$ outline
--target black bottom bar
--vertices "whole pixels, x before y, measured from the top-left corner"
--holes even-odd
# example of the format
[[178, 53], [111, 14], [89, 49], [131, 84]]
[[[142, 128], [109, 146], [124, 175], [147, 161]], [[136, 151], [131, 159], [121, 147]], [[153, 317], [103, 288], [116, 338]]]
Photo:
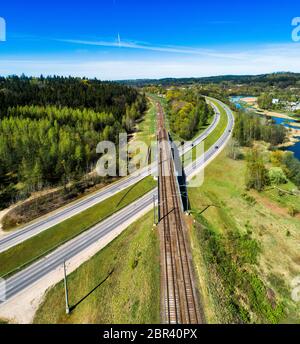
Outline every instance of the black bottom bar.
[[249, 325], [232, 325], [228, 326], [224, 325], [176, 326], [160, 325], [156, 326], [148, 325], [67, 325], [0, 325], [1, 342], [3, 343], [6, 338], [10, 344], [15, 340], [24, 341], [32, 343], [42, 343], [49, 342], [56, 343], [64, 341], [68, 343], [76, 342], [77, 343], [101, 343], [120, 342], [133, 343], [143, 339], [144, 342], [165, 341], [173, 342], [179, 340], [180, 342], [211, 343], [217, 341], [223, 343], [230, 339], [230, 343], [240, 343], [245, 339], [249, 341], [259, 340], [259, 342], [264, 342], [269, 343], [273, 340], [277, 342], [282, 341], [286, 343], [294, 338], [299, 339], [300, 325], [278, 325], [271, 326], [259, 325], [255, 326]]

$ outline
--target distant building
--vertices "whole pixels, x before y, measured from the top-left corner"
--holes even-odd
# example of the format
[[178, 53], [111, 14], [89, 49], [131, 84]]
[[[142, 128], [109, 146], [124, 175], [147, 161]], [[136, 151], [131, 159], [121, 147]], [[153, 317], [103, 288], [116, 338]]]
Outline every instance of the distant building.
[[291, 111], [295, 111], [300, 110], [300, 102], [296, 103], [292, 103], [291, 106]]
[[286, 102], [285, 105], [285, 107], [287, 111], [291, 111], [293, 112], [299, 110], [300, 110], [300, 102]]
[[279, 99], [273, 99], [272, 102], [272, 104], [279, 104]]

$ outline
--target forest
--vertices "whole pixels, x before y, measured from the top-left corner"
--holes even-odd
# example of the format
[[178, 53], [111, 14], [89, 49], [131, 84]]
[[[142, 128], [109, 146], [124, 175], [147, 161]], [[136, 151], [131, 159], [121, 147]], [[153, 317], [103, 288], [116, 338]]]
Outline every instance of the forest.
[[265, 74], [257, 75], [234, 75], [214, 76], [210, 77], [188, 78], [175, 78], [153, 79], [127, 80], [119, 82], [128, 85], [142, 87], [153, 85], [156, 86], [168, 87], [173, 86], [182, 86], [199, 84], [208, 85], [210, 84], [239, 85], [257, 86], [262, 88], [276, 86], [280, 88], [284, 88], [292, 86], [294, 87], [300, 84], [300, 73], [280, 72], [278, 73]]
[[195, 89], [191, 89], [187, 90], [183, 89], [172, 89], [166, 92], [166, 97], [168, 104], [168, 111], [169, 123], [171, 131], [184, 140], [192, 139], [195, 135], [202, 127], [207, 125], [209, 119], [213, 114], [213, 110], [207, 104], [204, 97]]
[[274, 124], [272, 120], [265, 119], [253, 114], [242, 112], [244, 111], [239, 111], [239, 116], [237, 116], [235, 125], [234, 136], [241, 146], [251, 146], [254, 140], [261, 140], [269, 143], [274, 146], [281, 144], [285, 141], [287, 133], [287, 129], [283, 126]]
[[[260, 108], [270, 110], [287, 112], [299, 120], [300, 113], [300, 109], [289, 108], [300, 103], [300, 73], [279, 72], [279, 73], [266, 74], [253, 76], [244, 76], [234, 75], [198, 78], [171, 79], [151, 80], [139, 80], [123, 82], [125, 84], [143, 87], [153, 93], [158, 91], [160, 94], [164, 94], [169, 87], [174, 87], [197, 88], [202, 95], [208, 95], [216, 98], [228, 104], [229, 97], [234, 96], [253, 96], [258, 97], [258, 104]], [[273, 99], [278, 99], [278, 102], [273, 103]]]
[[65, 185], [74, 180], [78, 180], [84, 175], [92, 171], [98, 158], [96, 154], [96, 145], [103, 140], [108, 140], [118, 143], [118, 134], [125, 131], [130, 132], [134, 130], [135, 121], [142, 116], [147, 107], [146, 97], [138, 93], [135, 89], [116, 84], [78, 78], [48, 77], [32, 78], [11, 76], [7, 78], [0, 78], [0, 209], [6, 207], [22, 194], [25, 198], [32, 192], [48, 187]]
[[[272, 120], [265, 119], [240, 110], [237, 117], [233, 136], [236, 141], [232, 142], [230, 148], [230, 156], [235, 159], [241, 157], [239, 146], [252, 148], [247, 156], [247, 177], [246, 175], [247, 185], [250, 188], [254, 188], [260, 191], [269, 183], [271, 178], [278, 179], [283, 184], [287, 176], [299, 189], [300, 185], [300, 161], [295, 157], [293, 153], [276, 150], [276, 146], [281, 144], [286, 141], [287, 129], [283, 126], [274, 124]], [[272, 152], [271, 154], [273, 163], [276, 167], [268, 171], [263, 161], [263, 157], [253, 145], [253, 141], [259, 141], [261, 140], [270, 143]], [[272, 173], [277, 175], [272, 176]]]

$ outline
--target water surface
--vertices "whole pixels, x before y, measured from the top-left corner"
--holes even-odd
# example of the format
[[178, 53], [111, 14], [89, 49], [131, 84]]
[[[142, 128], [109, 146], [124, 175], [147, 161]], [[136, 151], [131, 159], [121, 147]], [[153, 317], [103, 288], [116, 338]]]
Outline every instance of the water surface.
[[[273, 119], [275, 123], [279, 125], [283, 125], [287, 128], [297, 129], [299, 130], [300, 128], [292, 124], [298, 122], [295, 120], [291, 119], [287, 119], [275, 117], [270, 117]], [[236, 105], [235, 106], [239, 109], [243, 108], [251, 110], [250, 109], [252, 108], [245, 108], [245, 103], [241, 101], [241, 99], [247, 97], [252, 97], [250, 96], [237, 96], [229, 98], [231, 99], [229, 100]], [[300, 142], [298, 142], [292, 146], [286, 148], [287, 151], [290, 151], [294, 153], [296, 158], [297, 157], [300, 161]], [[257, 115], [264, 117], [267, 117], [265, 116], [257, 113]]]

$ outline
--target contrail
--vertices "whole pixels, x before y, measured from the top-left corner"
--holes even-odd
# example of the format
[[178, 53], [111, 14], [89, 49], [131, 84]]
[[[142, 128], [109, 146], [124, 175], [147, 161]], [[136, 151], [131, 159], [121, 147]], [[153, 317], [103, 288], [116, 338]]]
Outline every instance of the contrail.
[[145, 43], [138, 43], [127, 41], [121, 40], [119, 32], [116, 41], [88, 41], [84, 40], [64, 39], [56, 39], [57, 41], [75, 44], [89, 45], [93, 46], [114, 47], [133, 49], [137, 49], [162, 52], [171, 53], [187, 54], [203, 56], [207, 56], [223, 58], [227, 58], [239, 60], [243, 60], [245, 58], [245, 54], [240, 52], [228, 53], [221, 53], [217, 51], [209, 49], [204, 49], [185, 47], [168, 46], [164, 45], [160, 46], [152, 45]]

